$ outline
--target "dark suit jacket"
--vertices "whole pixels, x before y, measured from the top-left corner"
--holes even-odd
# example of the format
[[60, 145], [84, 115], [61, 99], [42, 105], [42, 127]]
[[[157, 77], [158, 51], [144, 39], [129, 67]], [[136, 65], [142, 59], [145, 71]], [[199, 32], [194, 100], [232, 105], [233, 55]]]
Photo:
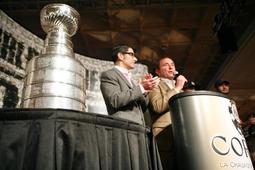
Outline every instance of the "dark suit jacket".
[[122, 73], [116, 68], [113, 68], [107, 71], [106, 71], [101, 74], [101, 83], [100, 88], [102, 92], [106, 105], [109, 116], [110, 115], [130, 120], [136, 122], [140, 124], [145, 125], [143, 112], [147, 109], [147, 106], [149, 101], [147, 96], [143, 95], [139, 85], [134, 85], [136, 84], [130, 85], [130, 84]]

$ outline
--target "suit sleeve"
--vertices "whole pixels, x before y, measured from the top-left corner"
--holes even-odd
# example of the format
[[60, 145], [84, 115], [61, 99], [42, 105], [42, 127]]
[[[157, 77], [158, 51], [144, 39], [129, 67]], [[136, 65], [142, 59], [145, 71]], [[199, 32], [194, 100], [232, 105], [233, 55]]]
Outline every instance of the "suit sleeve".
[[145, 112], [147, 109], [147, 107], [149, 103], [149, 99], [148, 95], [143, 95], [141, 99], [140, 100], [143, 112]]
[[169, 111], [169, 106], [168, 102], [170, 98], [174, 95], [178, 93], [176, 90], [172, 89], [162, 90], [164, 89], [159, 86], [158, 86], [153, 89], [153, 90], [149, 92], [149, 97], [151, 109], [154, 110], [152, 111], [158, 114], [161, 114], [165, 113]]
[[122, 80], [115, 75], [104, 72], [101, 76], [101, 83], [100, 87], [105, 101], [106, 103], [111, 105], [113, 108], [117, 109], [121, 107], [128, 106], [126, 105], [132, 104], [132, 105], [136, 102], [142, 102], [142, 104], [146, 104], [146, 101], [148, 104], [148, 101], [143, 95], [141, 90], [139, 86], [135, 86], [132, 88], [128, 88], [124, 81]]

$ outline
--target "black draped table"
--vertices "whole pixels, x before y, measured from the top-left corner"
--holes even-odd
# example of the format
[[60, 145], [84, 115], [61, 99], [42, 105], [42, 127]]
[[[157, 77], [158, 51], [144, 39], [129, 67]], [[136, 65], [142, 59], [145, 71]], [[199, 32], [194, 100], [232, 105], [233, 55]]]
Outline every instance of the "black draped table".
[[155, 145], [154, 140], [149, 138], [148, 131], [143, 127], [138, 124], [128, 121], [104, 115], [67, 110], [53, 109], [0, 109], [0, 170], [136, 170], [161, 169], [160, 162]]

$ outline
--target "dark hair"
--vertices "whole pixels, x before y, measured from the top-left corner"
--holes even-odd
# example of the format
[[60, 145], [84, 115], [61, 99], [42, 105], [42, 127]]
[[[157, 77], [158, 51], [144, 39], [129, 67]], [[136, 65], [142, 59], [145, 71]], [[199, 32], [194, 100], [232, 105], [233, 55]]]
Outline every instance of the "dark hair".
[[114, 62], [116, 62], [118, 58], [118, 56], [117, 56], [119, 52], [120, 52], [124, 53], [128, 51], [129, 48], [132, 48], [134, 51], [135, 53], [135, 49], [134, 49], [131, 47], [127, 45], [117, 45], [119, 46], [115, 46], [112, 50], [112, 58]]
[[219, 86], [224, 85], [222, 84], [229, 85], [230, 83], [230, 82], [226, 80], [219, 79], [217, 80], [216, 81], [214, 86], [217, 90]]
[[172, 60], [174, 60], [170, 57], [168, 56], [164, 56], [162, 57], [158, 60], [156, 62], [156, 70], [160, 68], [160, 64], [161, 60], [168, 58]]

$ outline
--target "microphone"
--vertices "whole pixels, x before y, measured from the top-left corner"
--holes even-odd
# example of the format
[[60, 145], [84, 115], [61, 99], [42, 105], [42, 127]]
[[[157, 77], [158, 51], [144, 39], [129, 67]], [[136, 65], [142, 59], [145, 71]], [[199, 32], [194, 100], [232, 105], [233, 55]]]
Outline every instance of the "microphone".
[[178, 76], [180, 76], [179, 72], [177, 71], [175, 71], [173, 80], [176, 80]]
[[188, 81], [184, 83], [184, 85], [183, 90], [190, 89], [194, 89], [195, 91], [196, 87], [196, 84], [192, 81]]
[[[196, 88], [196, 84], [192, 81], [189, 81], [189, 80], [185, 82], [183, 88], [183, 90], [188, 89], [195, 89]], [[175, 81], [178, 77], [178, 76], [182, 75], [177, 71], [175, 71], [174, 76], [173, 80], [174, 79]]]

